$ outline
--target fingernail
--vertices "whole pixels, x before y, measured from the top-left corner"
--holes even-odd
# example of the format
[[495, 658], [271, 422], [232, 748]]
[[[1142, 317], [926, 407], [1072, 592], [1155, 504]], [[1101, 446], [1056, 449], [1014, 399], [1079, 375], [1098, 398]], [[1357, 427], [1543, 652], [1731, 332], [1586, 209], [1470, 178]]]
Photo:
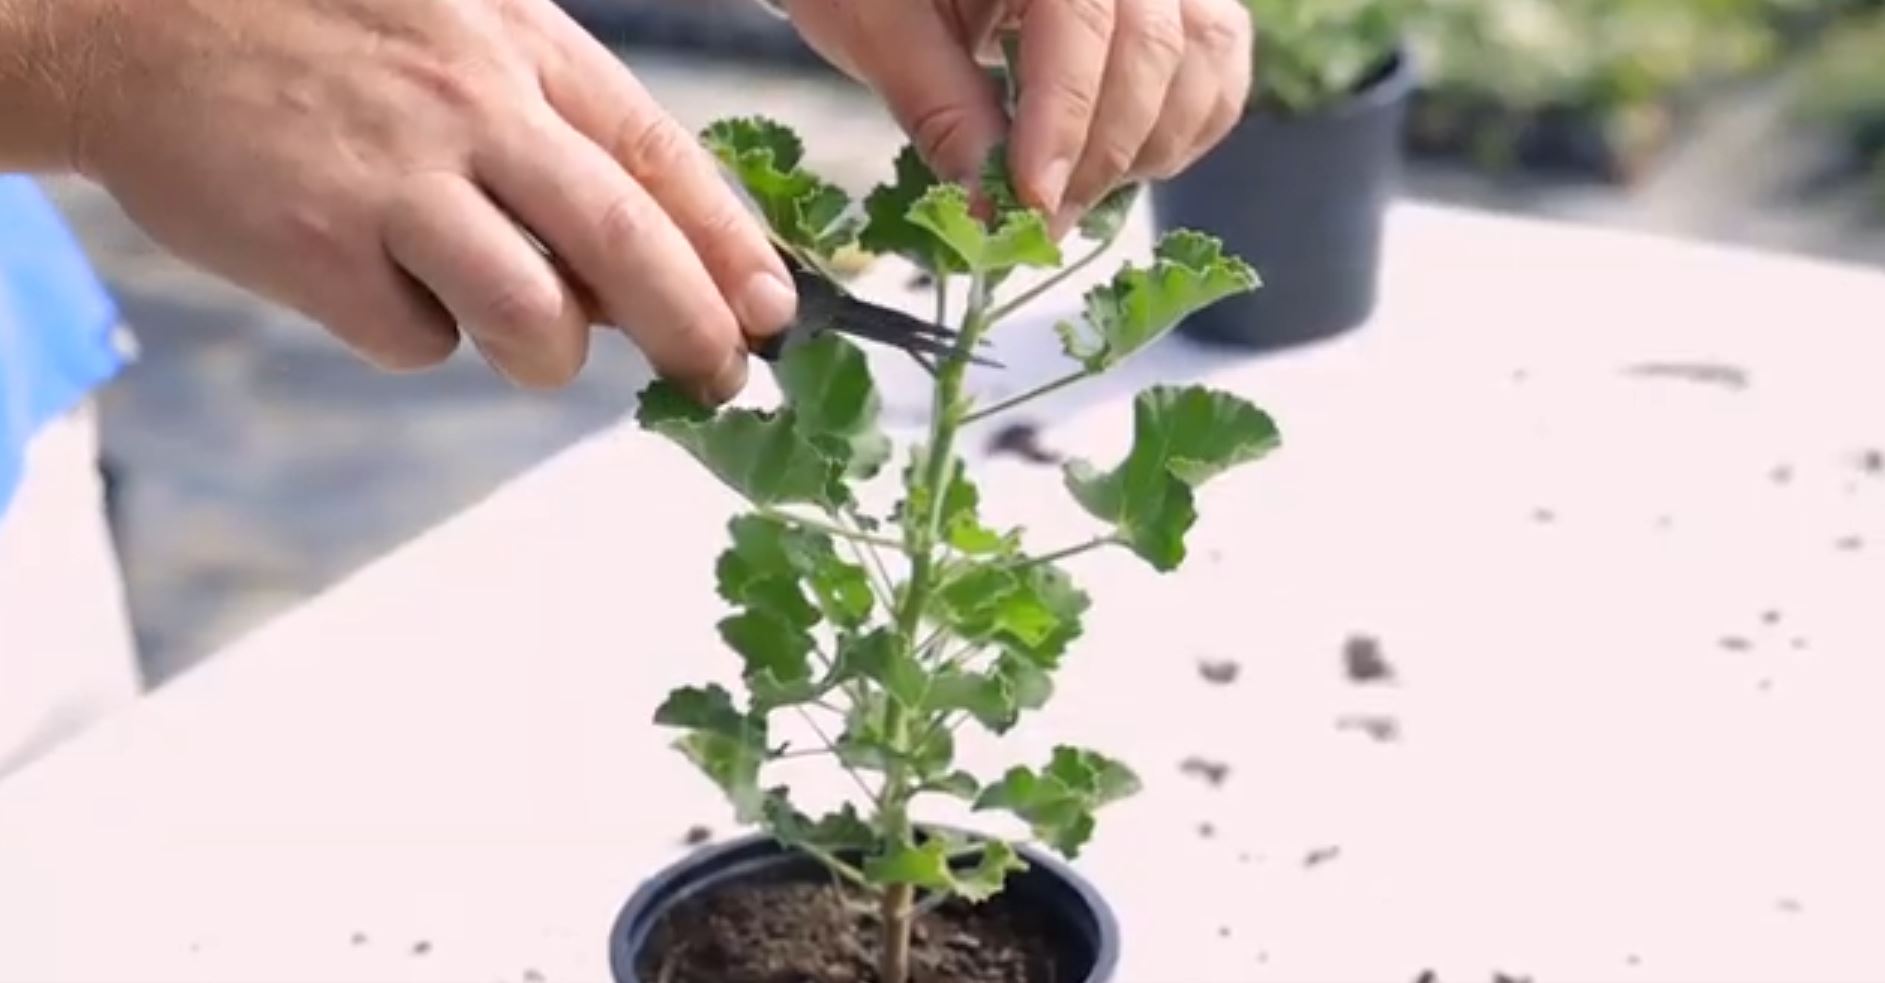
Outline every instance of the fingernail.
[[734, 300], [737, 315], [749, 334], [769, 336], [785, 328], [795, 316], [797, 304], [796, 292], [781, 279], [769, 273], [761, 272], [750, 277]]
[[1048, 163], [1043, 169], [1038, 190], [1042, 200], [1043, 210], [1050, 213], [1057, 212], [1061, 208], [1073, 170], [1074, 162], [1069, 158], [1056, 158]]
[[706, 386], [706, 398], [713, 405], [723, 404], [731, 400], [741, 392], [747, 380], [747, 353], [743, 347], [732, 352], [727, 360]]

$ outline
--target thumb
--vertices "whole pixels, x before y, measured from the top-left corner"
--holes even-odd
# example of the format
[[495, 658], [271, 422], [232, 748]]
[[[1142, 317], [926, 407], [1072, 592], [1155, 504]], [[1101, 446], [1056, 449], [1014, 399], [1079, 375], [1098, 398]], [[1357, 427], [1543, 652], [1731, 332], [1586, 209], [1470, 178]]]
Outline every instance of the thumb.
[[973, 47], [976, 41], [928, 0], [788, 0], [788, 10], [792, 20], [814, 49], [870, 86], [885, 101], [891, 113], [933, 170], [943, 179], [973, 185], [988, 154], [1004, 136], [1007, 126], [998, 85], [977, 63]]

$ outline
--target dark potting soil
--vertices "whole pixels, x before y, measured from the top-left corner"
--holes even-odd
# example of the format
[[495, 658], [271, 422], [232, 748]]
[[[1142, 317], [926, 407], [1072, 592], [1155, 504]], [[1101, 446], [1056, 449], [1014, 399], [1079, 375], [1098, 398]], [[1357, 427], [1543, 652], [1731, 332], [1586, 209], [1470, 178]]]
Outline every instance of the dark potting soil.
[[[878, 921], [874, 908], [861, 898], [842, 894], [828, 883], [741, 883], [682, 903], [656, 928], [638, 971], [645, 983], [877, 983]], [[999, 897], [978, 907], [951, 901], [917, 920], [912, 939], [912, 983], [1062, 983], [1042, 927]]]

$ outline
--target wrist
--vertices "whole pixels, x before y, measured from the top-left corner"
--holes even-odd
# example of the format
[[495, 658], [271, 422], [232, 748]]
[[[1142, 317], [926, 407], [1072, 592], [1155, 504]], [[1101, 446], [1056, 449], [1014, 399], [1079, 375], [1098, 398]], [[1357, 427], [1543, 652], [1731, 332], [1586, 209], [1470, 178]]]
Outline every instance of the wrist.
[[79, 170], [89, 100], [105, 40], [103, 0], [0, 0], [0, 171], [55, 172]]

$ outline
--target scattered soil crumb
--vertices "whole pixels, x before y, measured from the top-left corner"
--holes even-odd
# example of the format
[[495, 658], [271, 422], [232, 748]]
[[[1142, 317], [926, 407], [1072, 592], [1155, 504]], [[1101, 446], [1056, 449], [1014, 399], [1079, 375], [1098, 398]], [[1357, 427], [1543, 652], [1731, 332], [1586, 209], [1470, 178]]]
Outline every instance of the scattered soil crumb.
[[1353, 715], [1339, 719], [1337, 723], [1338, 730], [1360, 732], [1377, 742], [1386, 743], [1398, 742], [1401, 735], [1400, 725], [1395, 718], [1384, 715]]
[[1836, 548], [1843, 552], [1856, 552], [1862, 550], [1865, 546], [1865, 539], [1857, 535], [1844, 536], [1836, 542]]
[[421, 940], [414, 944], [411, 951], [414, 956], [424, 956], [429, 954], [432, 950], [432, 945], [429, 941]]
[[1391, 681], [1396, 674], [1381, 653], [1381, 647], [1377, 639], [1363, 635], [1353, 635], [1345, 642], [1343, 652], [1346, 672], [1349, 679], [1357, 684]]
[[1315, 849], [1306, 854], [1303, 862], [1304, 868], [1314, 868], [1330, 862], [1340, 857], [1342, 849], [1338, 846], [1329, 846]]
[[1739, 636], [1725, 636], [1719, 640], [1718, 644], [1723, 650], [1737, 652], [1746, 652], [1752, 648], [1752, 644], [1747, 638]]
[[1725, 363], [1691, 362], [1648, 362], [1631, 366], [1626, 370], [1627, 374], [1643, 378], [1669, 379], [1742, 391], [1750, 386], [1751, 380], [1749, 373], [1741, 367]]
[[350, 945], [357, 947], [366, 945], [368, 941], [368, 936], [363, 932], [354, 932], [350, 938]]
[[1782, 898], [1777, 901], [1776, 906], [1780, 912], [1788, 914], [1798, 914], [1802, 912], [1803, 907], [1797, 899], [1791, 898]]
[[1525, 369], [1515, 369], [1511, 375], [1511, 380], [1515, 383], [1524, 383], [1530, 379], [1530, 372]]
[[545, 983], [545, 977], [541, 972], [535, 969], [527, 969], [524, 973], [522, 978], [524, 983]]
[[1641, 963], [1641, 957], [1635, 954], [1631, 954], [1626, 957], [1626, 964], [1630, 966], [1639, 966]]
[[1493, 979], [1493, 983], [1533, 983], [1533, 978], [1529, 976], [1515, 976], [1499, 972], [1495, 972]]
[[1197, 833], [1200, 838], [1205, 839], [1210, 839], [1215, 838], [1217, 831], [1215, 825], [1209, 822], [1201, 822], [1197, 828]]
[[1770, 626], [1778, 625], [1781, 621], [1783, 617], [1782, 612], [1777, 609], [1770, 609], [1763, 612], [1761, 616], [1761, 620], [1763, 624]]
[[1229, 926], [1220, 926], [1217, 933], [1220, 938], [1229, 939], [1232, 933]]
[[1267, 951], [1259, 951], [1257, 958], [1257, 962], [1260, 964], [1268, 964], [1269, 958]]
[[1439, 983], [1439, 977], [1433, 970], [1425, 970], [1416, 977], [1414, 983]]
[[1791, 648], [1795, 651], [1804, 651], [1809, 647], [1809, 643], [1807, 639], [1803, 637], [1796, 637], [1791, 640]]
[[1784, 464], [1776, 466], [1770, 470], [1768, 477], [1771, 482], [1777, 485], [1787, 485], [1792, 482], [1794, 475], [1792, 467]]
[[1668, 515], [1660, 515], [1656, 521], [1656, 528], [1661, 531], [1667, 531], [1673, 528], [1674, 524], [1674, 520], [1672, 516]]
[[1206, 558], [1209, 563], [1213, 565], [1217, 565], [1222, 563], [1224, 555], [1221, 549], [1211, 548], [1206, 551]]
[[1020, 457], [1027, 462], [1040, 465], [1058, 465], [1062, 459], [1060, 455], [1044, 447], [1040, 442], [1040, 432], [1034, 424], [1026, 422], [1016, 422], [1000, 429], [991, 439], [988, 448], [991, 454], [1009, 453]]
[[1253, 862], [1252, 854], [1247, 853], [1240, 853], [1237, 858], [1237, 862], [1241, 864], [1249, 864]]
[[1552, 509], [1540, 507], [1535, 509], [1532, 513], [1532, 518], [1535, 523], [1543, 525], [1547, 525], [1555, 523], [1557, 518], [1556, 512]]
[[1757, 687], [1758, 691], [1766, 692], [1771, 691], [1773, 684], [1773, 680], [1764, 678], [1758, 682]]
[[196, 955], [200, 954], [202, 948], [201, 943], [191, 943], [188, 949], [189, 955]]
[[1208, 682], [1215, 685], [1228, 685], [1234, 683], [1238, 677], [1240, 670], [1240, 664], [1231, 660], [1199, 660], [1199, 674]]
[[1226, 763], [1197, 756], [1193, 756], [1184, 760], [1179, 767], [1182, 773], [1199, 778], [1214, 787], [1220, 787], [1227, 779], [1231, 767]]
[[1860, 455], [1859, 466], [1863, 472], [1873, 475], [1885, 475], [1885, 450], [1873, 448], [1865, 451]]
[[683, 843], [690, 847], [702, 845], [710, 840], [712, 836], [711, 830], [703, 825], [693, 825], [688, 828], [683, 836]]
[[935, 278], [927, 271], [919, 270], [910, 277], [906, 284], [908, 289], [919, 290], [932, 289], [935, 285]]

